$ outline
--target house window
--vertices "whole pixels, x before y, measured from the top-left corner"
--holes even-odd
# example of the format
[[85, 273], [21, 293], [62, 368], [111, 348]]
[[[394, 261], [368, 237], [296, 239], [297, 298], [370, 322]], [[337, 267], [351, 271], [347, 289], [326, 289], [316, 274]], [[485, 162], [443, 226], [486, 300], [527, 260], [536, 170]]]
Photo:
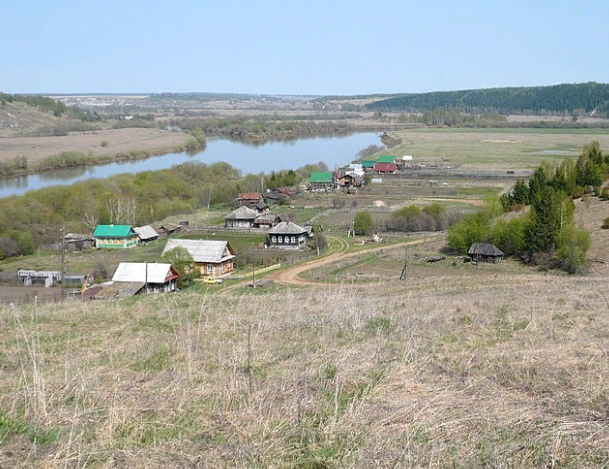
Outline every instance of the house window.
[[276, 236], [272, 236], [272, 243], [277, 243], [277, 238]]
[[291, 243], [294, 244], [296, 243], [296, 239], [295, 236], [292, 236], [291, 239]]
[[213, 271], [213, 265], [209, 264], [208, 263], [207, 268], [208, 273], [214, 272]]
[[278, 236], [278, 242], [280, 245], [283, 241], [283, 240], [282, 236]]

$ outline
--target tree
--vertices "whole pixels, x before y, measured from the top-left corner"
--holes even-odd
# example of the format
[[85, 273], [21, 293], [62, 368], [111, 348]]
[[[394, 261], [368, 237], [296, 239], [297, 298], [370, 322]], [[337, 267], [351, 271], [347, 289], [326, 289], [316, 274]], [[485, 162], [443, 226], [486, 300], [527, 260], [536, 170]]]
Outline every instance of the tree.
[[517, 204], [528, 205], [529, 201], [529, 190], [526, 183], [521, 179], [517, 179], [516, 183], [512, 192], [512, 196], [513, 202]]
[[318, 171], [325, 172], [326, 172], [329, 170], [328, 166], [325, 162], [321, 161], [319, 163], [318, 161], [317, 167]]
[[356, 235], [366, 235], [370, 234], [375, 225], [374, 220], [372, 216], [369, 212], [365, 211], [361, 211], [356, 213], [354, 220], [354, 230]]
[[200, 271], [197, 267], [191, 254], [184, 248], [178, 246], [166, 252], [162, 257], [163, 261], [171, 264], [180, 276], [178, 279], [178, 287], [183, 288], [191, 283], [196, 278], [200, 277]]
[[466, 254], [472, 244], [482, 242], [487, 240], [489, 236], [490, 226], [490, 220], [488, 214], [484, 212], [480, 212], [466, 216], [449, 229], [447, 239], [449, 246], [454, 250], [463, 254]]
[[576, 228], [572, 223], [565, 228], [558, 251], [558, 256], [561, 261], [563, 268], [570, 273], [580, 273], [586, 264], [586, 255], [591, 243], [590, 235], [585, 229]]

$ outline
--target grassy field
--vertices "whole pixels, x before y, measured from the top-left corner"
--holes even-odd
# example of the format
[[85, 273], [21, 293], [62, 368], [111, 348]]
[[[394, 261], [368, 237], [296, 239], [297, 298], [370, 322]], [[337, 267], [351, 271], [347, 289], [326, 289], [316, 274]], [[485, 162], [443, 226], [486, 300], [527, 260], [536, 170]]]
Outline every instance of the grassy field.
[[[0, 161], [8, 161], [22, 155], [27, 156], [29, 163], [34, 164], [45, 157], [67, 151], [79, 152], [86, 154], [90, 152], [97, 156], [106, 155], [112, 155], [134, 151], [144, 151], [155, 152], [166, 148], [168, 152], [174, 147], [185, 144], [192, 138], [185, 134], [157, 129], [141, 128], [128, 128], [126, 129], [104, 130], [84, 132], [73, 132], [66, 136], [30, 137], [14, 137], [0, 138]], [[102, 146], [103, 141], [107, 142], [107, 146]]]
[[606, 278], [595, 281], [541, 274], [449, 274], [412, 279], [407, 283], [390, 280], [366, 286], [275, 288], [273, 294], [251, 289], [242, 295], [178, 294], [99, 303], [0, 310], [0, 466], [7, 467], [393, 467], [598, 467], [609, 462], [607, 412], [609, 385], [606, 342], [609, 329], [607, 305], [601, 293], [608, 287]]
[[392, 132], [392, 136], [401, 138], [403, 143], [391, 149], [391, 153], [397, 156], [406, 155], [413, 155], [415, 161], [430, 158], [440, 158], [446, 163], [460, 164], [462, 169], [479, 170], [505, 170], [532, 169], [545, 160], [556, 162], [565, 158], [578, 156], [583, 145], [595, 140], [599, 141], [603, 149], [609, 149], [609, 130], [597, 129], [412, 129]]

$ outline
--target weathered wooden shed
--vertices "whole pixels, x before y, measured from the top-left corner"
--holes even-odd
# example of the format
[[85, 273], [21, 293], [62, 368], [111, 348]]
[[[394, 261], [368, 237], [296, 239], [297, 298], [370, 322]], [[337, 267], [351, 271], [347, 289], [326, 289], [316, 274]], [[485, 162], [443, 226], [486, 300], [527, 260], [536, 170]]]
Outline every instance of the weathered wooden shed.
[[473, 243], [468, 252], [468, 257], [473, 261], [480, 261], [491, 262], [495, 263], [500, 262], [504, 260], [505, 255], [502, 251], [492, 244], [488, 243]]

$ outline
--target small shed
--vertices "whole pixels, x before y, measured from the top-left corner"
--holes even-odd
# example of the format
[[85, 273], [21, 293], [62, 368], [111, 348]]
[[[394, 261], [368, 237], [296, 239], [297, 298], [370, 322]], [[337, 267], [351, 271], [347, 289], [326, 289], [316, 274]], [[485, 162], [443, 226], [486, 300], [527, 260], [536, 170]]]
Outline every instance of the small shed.
[[364, 171], [369, 171], [373, 170], [375, 163], [373, 160], [362, 160], [362, 167]]
[[142, 242], [147, 243], [154, 240], [158, 239], [159, 235], [150, 225], [146, 225], [141, 227], [135, 227], [134, 230]]
[[504, 260], [505, 255], [502, 251], [492, 244], [488, 243], [473, 243], [468, 252], [468, 256], [471, 260], [476, 261], [480, 261], [491, 262], [495, 263], [500, 262]]

